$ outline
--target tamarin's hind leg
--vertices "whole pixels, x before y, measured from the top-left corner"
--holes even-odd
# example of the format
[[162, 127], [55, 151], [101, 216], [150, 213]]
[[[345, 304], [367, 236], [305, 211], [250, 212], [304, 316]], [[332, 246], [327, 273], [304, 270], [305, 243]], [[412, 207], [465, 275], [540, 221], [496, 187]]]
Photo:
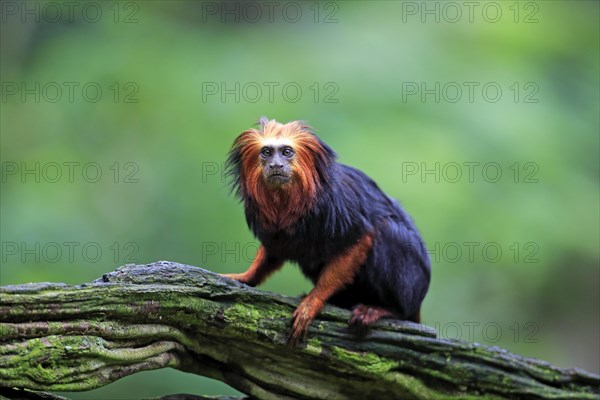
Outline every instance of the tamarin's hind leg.
[[392, 312], [384, 308], [375, 306], [370, 306], [362, 304], [359, 304], [352, 309], [352, 316], [350, 320], [349, 319], [349, 324], [354, 326], [361, 330], [369, 329], [367, 328], [381, 318], [392, 317], [395, 315]]
[[283, 266], [284, 261], [269, 256], [265, 248], [261, 245], [253, 262], [246, 272], [239, 274], [221, 274], [222, 276], [242, 282], [251, 286], [255, 286], [261, 283], [271, 274]]
[[[382, 318], [396, 317], [394, 313], [384, 308], [375, 306], [370, 306], [362, 304], [359, 304], [352, 309], [352, 316], [349, 321], [349, 324], [356, 330], [359, 335], [365, 335], [369, 332], [370, 326]], [[420, 310], [405, 319], [417, 323], [421, 321]]]

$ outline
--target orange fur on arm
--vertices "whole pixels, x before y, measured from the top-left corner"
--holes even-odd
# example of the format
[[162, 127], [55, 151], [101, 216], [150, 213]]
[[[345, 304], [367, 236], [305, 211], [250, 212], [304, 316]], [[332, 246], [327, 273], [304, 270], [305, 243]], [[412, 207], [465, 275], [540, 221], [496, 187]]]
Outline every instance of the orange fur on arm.
[[260, 284], [271, 274], [282, 267], [284, 261], [269, 256], [265, 248], [261, 245], [258, 250], [255, 258], [248, 270], [246, 272], [239, 274], [223, 274], [223, 276], [242, 282], [251, 286], [255, 286]]
[[296, 342], [301, 336], [305, 336], [311, 322], [321, 310], [332, 295], [345, 286], [352, 283], [359, 269], [366, 261], [368, 253], [372, 246], [372, 236], [368, 234], [361, 238], [358, 242], [333, 260], [324, 267], [314, 288], [302, 301], [294, 313], [294, 321], [290, 338], [291, 343]]

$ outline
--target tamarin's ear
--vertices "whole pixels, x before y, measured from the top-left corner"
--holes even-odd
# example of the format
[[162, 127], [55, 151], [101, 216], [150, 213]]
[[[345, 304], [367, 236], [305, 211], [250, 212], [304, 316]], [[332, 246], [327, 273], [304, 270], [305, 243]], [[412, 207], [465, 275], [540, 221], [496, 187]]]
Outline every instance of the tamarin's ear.
[[265, 116], [261, 116], [258, 122], [258, 123], [262, 129], [263, 128], [267, 125], [268, 121], [269, 123], [269, 118]]

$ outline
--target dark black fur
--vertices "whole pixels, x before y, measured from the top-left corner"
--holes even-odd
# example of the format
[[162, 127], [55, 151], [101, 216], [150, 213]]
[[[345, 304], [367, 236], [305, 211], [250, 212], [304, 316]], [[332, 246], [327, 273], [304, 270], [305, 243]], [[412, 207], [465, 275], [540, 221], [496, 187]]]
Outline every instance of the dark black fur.
[[239, 154], [234, 150], [230, 153], [229, 164], [234, 190], [245, 203], [245, 214], [249, 227], [264, 246], [270, 256], [297, 262], [303, 272], [313, 283], [317, 280], [324, 265], [369, 232], [373, 234], [373, 247], [353, 283], [332, 297], [329, 302], [340, 307], [349, 308], [358, 304], [381, 306], [391, 311], [402, 319], [412, 320], [416, 319], [430, 282], [430, 262], [426, 248], [412, 220], [396, 201], [383, 193], [376, 183], [359, 170], [336, 162], [334, 152], [323, 143], [328, 159], [318, 164], [321, 187], [318, 191], [316, 204], [310, 212], [298, 221], [293, 233], [269, 231], [260, 226], [257, 217], [259, 211], [256, 203], [241, 192], [239, 182]]

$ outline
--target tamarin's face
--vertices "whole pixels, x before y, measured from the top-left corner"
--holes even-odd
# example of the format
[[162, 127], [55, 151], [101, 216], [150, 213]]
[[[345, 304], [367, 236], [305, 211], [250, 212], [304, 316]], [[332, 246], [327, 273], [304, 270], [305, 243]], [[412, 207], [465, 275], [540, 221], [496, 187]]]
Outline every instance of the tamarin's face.
[[279, 186], [287, 184], [292, 181], [294, 172], [294, 163], [296, 155], [291, 142], [287, 140], [274, 139], [265, 140], [261, 147], [259, 156], [262, 169], [262, 176], [265, 182], [271, 186]]
[[245, 200], [250, 198], [262, 204], [263, 211], [270, 207], [272, 200], [271, 189], [284, 189], [295, 202], [302, 203], [293, 207], [307, 208], [315, 199], [317, 190], [327, 179], [329, 166], [335, 162], [335, 153], [315, 135], [311, 132], [310, 128], [299, 121], [294, 121], [284, 124], [261, 117], [259, 129], [249, 129], [241, 133], [235, 140], [227, 161], [229, 174], [233, 177], [233, 189]]

